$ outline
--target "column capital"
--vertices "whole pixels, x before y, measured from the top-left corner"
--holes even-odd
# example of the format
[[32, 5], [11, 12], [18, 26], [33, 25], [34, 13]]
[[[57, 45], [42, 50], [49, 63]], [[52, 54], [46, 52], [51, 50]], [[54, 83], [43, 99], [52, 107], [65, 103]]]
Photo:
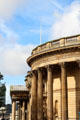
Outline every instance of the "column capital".
[[80, 60], [78, 60], [76, 61], [80, 69]]
[[37, 68], [38, 71], [43, 71], [44, 68], [42, 67]]
[[66, 62], [62, 62], [58, 64], [61, 66], [59, 67], [64, 67], [62, 68], [66, 67]]
[[18, 100], [17, 105], [20, 106], [20, 101], [19, 102]]
[[16, 102], [17, 100], [15, 96], [15, 100], [13, 96], [12, 95], [12, 102]]
[[52, 65], [48, 65], [46, 66], [47, 70], [52, 71], [53, 66]]
[[25, 77], [25, 81], [27, 81], [30, 76], [31, 79], [32, 75], [32, 71], [28, 71], [26, 76]]
[[34, 73], [36, 75], [37, 74], [37, 70], [32, 70], [31, 73], [32, 77]]
[[37, 79], [38, 74], [37, 70], [32, 70], [31, 73], [31, 78], [33, 78]]

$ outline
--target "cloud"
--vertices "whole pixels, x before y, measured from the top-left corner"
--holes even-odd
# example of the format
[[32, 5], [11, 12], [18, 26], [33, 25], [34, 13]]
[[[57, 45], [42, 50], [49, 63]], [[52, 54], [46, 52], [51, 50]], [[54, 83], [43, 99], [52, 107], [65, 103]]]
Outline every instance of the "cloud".
[[18, 10], [19, 8], [19, 7], [23, 5], [25, 1], [26, 2], [28, 0], [0, 0], [0, 18], [5, 19], [10, 19], [14, 14], [17, 8]]
[[10, 85], [6, 85], [6, 104], [10, 104], [11, 103], [10, 92]]
[[16, 42], [19, 38], [19, 36], [16, 32], [9, 28], [8, 24], [7, 26], [4, 20], [0, 20], [0, 45], [3, 44], [15, 44]]
[[26, 61], [27, 57], [29, 57], [33, 48], [34, 48], [34, 45], [30, 44], [24, 45], [19, 44], [18, 41], [19, 40], [21, 35], [19, 34], [7, 25], [4, 20], [0, 20], [0, 53], [1, 57], [0, 62], [0, 71], [5, 75], [14, 75], [12, 76], [18, 75], [16, 76], [20, 75], [24, 75], [27, 71], [29, 69], [27, 64]]
[[57, 15], [56, 21], [53, 25], [51, 29], [51, 39], [55, 39], [61, 37], [73, 35], [78, 34], [80, 34], [80, 2], [79, 1], [75, 1], [77, 2], [74, 2], [63, 10], [65, 11], [61, 14], [62, 13], [57, 13], [57, 14], [56, 17]]
[[0, 70], [3, 74], [8, 75], [15, 75], [13, 76], [18, 75], [22, 75], [26, 74], [26, 73], [28, 69], [28, 67], [26, 61], [27, 57], [29, 57], [33, 48], [34, 48], [34, 45], [25, 45], [25, 46], [18, 44], [16, 44], [12, 47], [11, 47], [8, 45], [3, 48], [2, 46], [0, 49], [0, 57], [1, 55], [0, 60]]
[[62, 11], [64, 11], [64, 9], [57, 1], [53, 0], [50, 0], [52, 1], [48, 1], [58, 9]]

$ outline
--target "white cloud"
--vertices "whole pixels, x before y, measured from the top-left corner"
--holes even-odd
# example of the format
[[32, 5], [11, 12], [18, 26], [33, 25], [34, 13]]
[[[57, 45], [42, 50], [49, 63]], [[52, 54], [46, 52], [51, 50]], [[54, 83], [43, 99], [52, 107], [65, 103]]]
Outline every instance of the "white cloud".
[[8, 46], [2, 47], [0, 49], [0, 70], [3, 74], [10, 75], [22, 75], [26, 74], [26, 73], [28, 69], [28, 67], [26, 61], [27, 57], [29, 57], [31, 53], [31, 52], [34, 47], [33, 45], [28, 45], [24, 46], [22, 45], [16, 44], [12, 47], [11, 47], [7, 45]]
[[10, 92], [10, 85], [6, 85], [6, 104], [10, 104], [11, 103]]
[[57, 14], [58, 18], [57, 16], [56, 21], [53, 25], [51, 29], [51, 39], [55, 39], [61, 37], [73, 35], [78, 34], [80, 34], [80, 2], [78, 1], [75, 2], [74, 1], [71, 5], [64, 9], [64, 13], [62, 14], [59, 13]]
[[17, 8], [21, 8], [19, 7], [22, 6], [24, 3], [25, 2], [28, 0], [0, 0], [0, 18], [6, 19], [10, 19], [12, 16], [12, 14], [13, 16]]
[[64, 11], [64, 9], [57, 1], [53, 0], [50, 0], [52, 1], [48, 1], [58, 9], [62, 11]]
[[15, 41], [19, 39], [19, 35], [7, 26], [4, 20], [0, 20], [0, 44], [7, 44], [5, 43], [11, 44], [15, 44], [17, 42]]
[[4, 20], [0, 20], [0, 70], [3, 74], [8, 75], [23, 75], [27, 72], [28, 68], [26, 61], [27, 57], [29, 57], [33, 48], [34, 48], [34, 45], [31, 44], [25, 45], [18, 44], [17, 42], [19, 39], [20, 35], [11, 29], [10, 30], [9, 26], [7, 26]]

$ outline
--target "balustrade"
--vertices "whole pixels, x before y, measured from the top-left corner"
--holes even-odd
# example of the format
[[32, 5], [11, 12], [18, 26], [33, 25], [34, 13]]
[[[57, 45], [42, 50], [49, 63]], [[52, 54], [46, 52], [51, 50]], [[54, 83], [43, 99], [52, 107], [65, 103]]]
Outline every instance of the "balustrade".
[[68, 37], [60, 39], [54, 40], [50, 42], [48, 42], [37, 47], [32, 51], [32, 55], [42, 52], [46, 51], [50, 49], [60, 48], [61, 47], [68, 46], [72, 45], [71, 46], [76, 44], [80, 44], [80, 36], [78, 35], [79, 36]]

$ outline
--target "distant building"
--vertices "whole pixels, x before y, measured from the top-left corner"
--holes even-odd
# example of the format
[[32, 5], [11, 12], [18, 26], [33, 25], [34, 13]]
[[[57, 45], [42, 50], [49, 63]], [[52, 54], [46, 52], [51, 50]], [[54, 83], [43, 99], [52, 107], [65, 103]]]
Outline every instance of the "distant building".
[[29, 91], [26, 87], [26, 86], [21, 85], [17, 85], [15, 86], [11, 86], [10, 91], [10, 93], [12, 101], [12, 120], [26, 120], [27, 118], [27, 103], [29, 99]]

